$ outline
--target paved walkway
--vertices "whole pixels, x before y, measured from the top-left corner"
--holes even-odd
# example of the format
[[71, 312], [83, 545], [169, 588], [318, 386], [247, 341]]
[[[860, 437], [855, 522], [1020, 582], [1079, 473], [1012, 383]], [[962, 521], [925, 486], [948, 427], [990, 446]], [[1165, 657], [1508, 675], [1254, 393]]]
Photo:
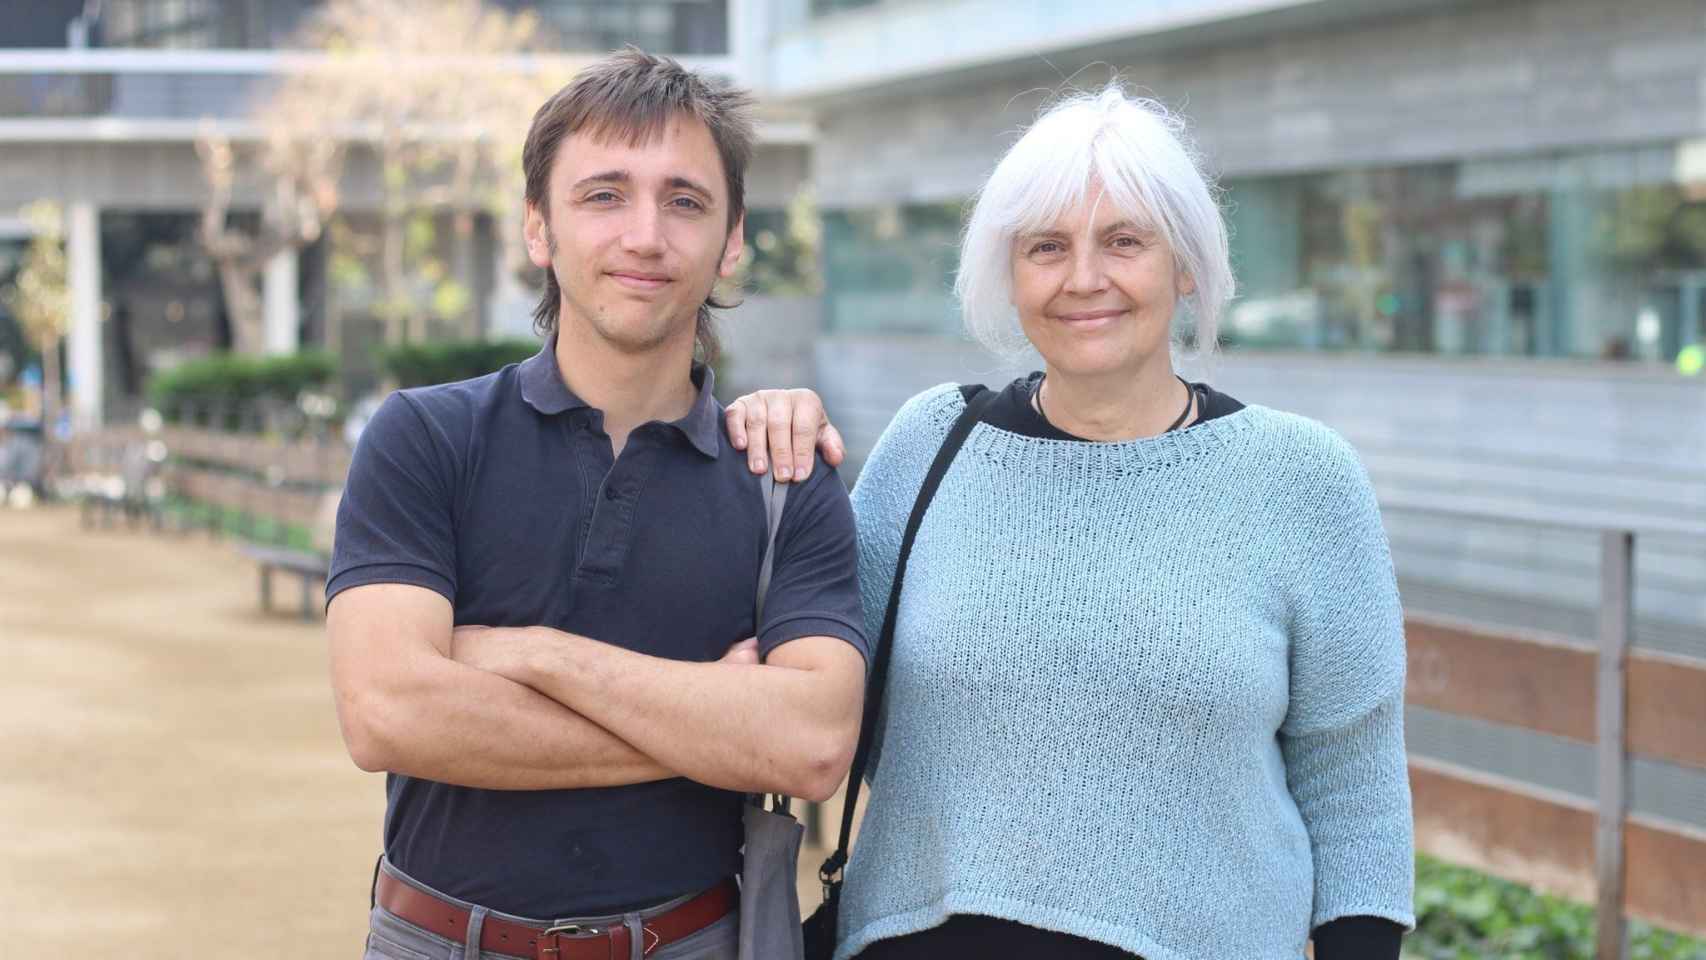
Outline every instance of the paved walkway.
[[[0, 956], [40, 958], [114, 952], [137, 959], [228, 956], [355, 957], [361, 952], [370, 873], [379, 844], [383, 802], [382, 775], [362, 773], [346, 758], [329, 692], [323, 626], [258, 613], [254, 568], [231, 544], [143, 531], [79, 529], [74, 510], [0, 510], [0, 822], [7, 830], [0, 854]], [[801, 885], [808, 911], [816, 903], [815, 879]], [[801, 861], [809, 878], [823, 855], [807, 853]]]
[[373, 856], [379, 847], [383, 778], [356, 770], [343, 751], [330, 698], [322, 627], [258, 614], [254, 570], [230, 544], [137, 531], [81, 531], [72, 510], [0, 510], [0, 758], [0, 820], [8, 829], [0, 850], [0, 910], [8, 957], [51, 957], [115, 951], [134, 957], [359, 956]]

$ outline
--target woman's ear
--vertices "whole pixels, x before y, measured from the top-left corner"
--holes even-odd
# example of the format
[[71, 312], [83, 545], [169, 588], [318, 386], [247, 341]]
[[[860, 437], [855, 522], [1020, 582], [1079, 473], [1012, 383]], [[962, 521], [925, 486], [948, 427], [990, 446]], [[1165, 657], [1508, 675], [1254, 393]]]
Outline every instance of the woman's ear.
[[1196, 285], [1193, 277], [1187, 272], [1181, 270], [1176, 272], [1176, 289], [1178, 296], [1183, 297], [1193, 295], [1196, 291]]

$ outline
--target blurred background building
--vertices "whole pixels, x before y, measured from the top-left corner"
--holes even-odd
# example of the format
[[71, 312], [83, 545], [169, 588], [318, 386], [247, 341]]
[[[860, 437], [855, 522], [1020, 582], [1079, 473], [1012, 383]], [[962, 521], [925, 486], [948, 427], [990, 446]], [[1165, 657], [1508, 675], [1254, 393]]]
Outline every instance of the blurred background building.
[[[668, 53], [757, 89], [766, 114], [749, 188], [753, 294], [727, 321], [734, 386], [794, 382], [818, 387], [848, 436], [855, 466], [902, 399], [941, 379], [999, 380], [1028, 362], [994, 360], [964, 340], [950, 292], [962, 208], [1017, 130], [1064, 86], [1094, 87], [1115, 75], [1183, 112], [1224, 190], [1241, 293], [1224, 325], [1225, 352], [1203, 375], [1239, 397], [1323, 418], [1356, 441], [1385, 495], [1613, 517], [1650, 528], [1706, 513], [1706, 379], [1695, 377], [1706, 335], [1706, 23], [1697, 0], [1203, 0], [1193, 3], [1086, 0], [1068, 5], [972, 0], [507, 0], [487, 6], [536, 15], [540, 27], [532, 55], [490, 56], [492, 72], [564, 68], [625, 42]], [[255, 110], [282, 79], [331, 56], [289, 49], [320, 0], [47, 0], [0, 4], [0, 212], [47, 196], [63, 205], [71, 298], [67, 359], [71, 404], [80, 423], [133, 417], [151, 371], [234, 342], [220, 279], [197, 228], [209, 191], [197, 138], [260, 139], [267, 129]], [[347, 390], [375, 384], [368, 348], [385, 336], [375, 303], [379, 255], [329, 229], [302, 247], [280, 251], [257, 273], [266, 351], [324, 344], [341, 357]], [[465, 310], [412, 331], [414, 336], [525, 334], [532, 291], [491, 211], [430, 236], [465, 283]], [[348, 224], [372, 220], [385, 201], [380, 174], [359, 141], [341, 175], [338, 215]], [[1661, 562], [1641, 584], [1646, 612], [1670, 622], [1706, 623], [1706, 600], [1686, 582], [1667, 592]], [[268, 181], [237, 171], [228, 210], [233, 224], [257, 219]], [[0, 218], [0, 283], [24, 246], [25, 221]], [[20, 335], [0, 317], [0, 374], [21, 374]], [[1574, 595], [1585, 583], [1559, 572], [1539, 601]], [[1466, 580], [1507, 587], [1478, 568]]]
[[[1354, 441], [1381, 493], [1407, 608], [1583, 640], [1597, 632], [1600, 528], [1636, 531], [1635, 644], [1648, 651], [1706, 657], [1706, 185], [1706, 11], [1698, 0], [1085, 0], [1068, 3], [947, 0], [508, 0], [487, 6], [533, 17], [539, 30], [525, 52], [483, 54], [478, 69], [507, 76], [562, 71], [628, 41], [733, 79], [759, 93], [764, 117], [749, 189], [747, 303], [726, 317], [727, 397], [755, 385], [816, 386], [850, 443], [849, 479], [895, 409], [910, 394], [946, 379], [1000, 382], [1035, 361], [987, 356], [963, 337], [950, 289], [964, 207], [1019, 129], [1065, 86], [1093, 89], [1115, 76], [1180, 111], [1223, 190], [1241, 291], [1223, 327], [1224, 351], [1192, 373], [1239, 398], [1320, 418]], [[258, 107], [293, 76], [335, 63], [336, 54], [299, 48], [300, 27], [333, 0], [0, 0], [0, 287], [15, 269], [32, 229], [17, 209], [45, 197], [62, 206], [70, 297], [66, 365], [73, 420], [82, 426], [133, 419], [151, 373], [243, 341], [205, 233], [210, 144], [257, 145], [268, 133]], [[387, 214], [387, 172], [374, 132], [351, 129], [333, 222], [310, 241], [271, 253], [254, 278], [264, 352], [323, 345], [339, 357], [346, 399], [378, 384], [370, 347], [397, 338], [526, 336], [533, 290], [511, 247], [517, 233], [499, 205], [452, 197], [407, 236], [441, 256], [429, 273], [460, 280], [417, 325], [395, 326], [380, 307], [384, 254], [360, 238]], [[1410, 707], [1411, 750], [1582, 798], [1594, 795], [1591, 745]], [[1706, 777], [1663, 762], [1636, 760], [1630, 779], [1635, 810], [1706, 830]], [[238, 160], [219, 219], [240, 233], [265, 219], [271, 181]], [[0, 304], [0, 389], [28, 376], [30, 349]]]
[[[1597, 572], [1592, 544], [1553, 532], [1404, 512], [1406, 504], [1612, 522], [1662, 534], [1641, 544], [1640, 637], [1660, 649], [1706, 654], [1706, 562], [1695, 545], [1661, 536], [1673, 524], [1706, 516], [1706, 378], [1695, 376], [1706, 335], [1706, 22], [1697, 0], [1203, 0], [1191, 3], [1086, 0], [1068, 5], [970, 0], [552, 0], [488, 6], [536, 15], [541, 39], [527, 55], [490, 55], [491, 72], [563, 68], [629, 41], [757, 89], [766, 118], [749, 184], [753, 293], [726, 321], [733, 385], [802, 384], [818, 387], [849, 439], [854, 468], [903, 398], [942, 379], [998, 381], [1032, 363], [988, 357], [962, 337], [950, 289], [962, 209], [1018, 129], [1065, 86], [1094, 87], [1117, 75], [1182, 112], [1224, 190], [1241, 293], [1224, 325], [1224, 354], [1199, 372], [1238, 397], [1322, 418], [1355, 441], [1384, 496], [1412, 603], [1591, 634]], [[4, 5], [0, 76], [0, 211], [48, 196], [63, 205], [71, 303], [66, 353], [71, 408], [80, 424], [133, 418], [151, 372], [234, 343], [224, 290], [198, 227], [209, 191], [198, 139], [259, 140], [267, 132], [256, 106], [286, 78], [333, 55], [291, 48], [317, 0], [47, 0]], [[323, 344], [340, 357], [348, 391], [376, 384], [369, 348], [387, 336], [375, 302], [379, 255], [329, 228], [310, 243], [274, 254], [257, 274], [266, 352]], [[486, 209], [427, 238], [466, 281], [465, 306], [404, 336], [525, 335], [532, 291], [506, 251], [507, 224]], [[338, 216], [359, 226], [384, 207], [383, 177], [363, 136], [356, 136], [338, 187]], [[256, 221], [268, 180], [236, 171], [228, 219]], [[28, 233], [23, 219], [0, 220], [0, 283]], [[21, 374], [19, 334], [0, 317], [0, 363]]]

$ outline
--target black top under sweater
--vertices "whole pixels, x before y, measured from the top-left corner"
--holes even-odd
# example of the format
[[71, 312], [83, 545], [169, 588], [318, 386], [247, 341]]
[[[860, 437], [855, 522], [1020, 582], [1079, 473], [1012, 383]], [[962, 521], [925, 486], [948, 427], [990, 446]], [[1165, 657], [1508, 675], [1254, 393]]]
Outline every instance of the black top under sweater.
[[[1009, 920], [970, 914], [956, 914], [940, 925], [924, 931], [873, 943], [858, 955], [860, 960], [939, 960], [962, 957], [1023, 956], [1049, 957], [1055, 960], [1132, 960], [1134, 955], [1102, 943], [1054, 931], [1043, 930]], [[1336, 919], [1317, 928], [1313, 935], [1316, 960], [1399, 960], [1403, 927], [1382, 917], [1355, 916]], [[989, 407], [984, 421], [1001, 429], [1036, 438], [1089, 442], [1059, 429], [1038, 413], [1031, 399], [1043, 375], [1039, 371], [1010, 383]], [[1195, 395], [1197, 416], [1192, 425], [1242, 410], [1243, 403], [1202, 383], [1189, 383]]]

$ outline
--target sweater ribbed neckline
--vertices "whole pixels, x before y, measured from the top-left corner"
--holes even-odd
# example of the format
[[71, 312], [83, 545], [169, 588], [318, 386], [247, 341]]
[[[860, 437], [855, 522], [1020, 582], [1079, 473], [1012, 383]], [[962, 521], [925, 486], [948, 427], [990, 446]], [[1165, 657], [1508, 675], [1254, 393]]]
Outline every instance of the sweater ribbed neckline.
[[[1267, 415], [1266, 408], [1249, 403], [1238, 411], [1159, 435], [1122, 441], [1066, 440], [1025, 435], [985, 422], [978, 425], [966, 440], [966, 449], [1001, 462], [1012, 461], [1016, 467], [1036, 461], [1073, 464], [1081, 472], [1123, 474], [1161, 469], [1201, 459], [1235, 443], [1255, 429]], [[944, 406], [940, 419], [947, 424], [964, 409], [964, 399], [956, 389], [946, 395], [950, 402]]]

